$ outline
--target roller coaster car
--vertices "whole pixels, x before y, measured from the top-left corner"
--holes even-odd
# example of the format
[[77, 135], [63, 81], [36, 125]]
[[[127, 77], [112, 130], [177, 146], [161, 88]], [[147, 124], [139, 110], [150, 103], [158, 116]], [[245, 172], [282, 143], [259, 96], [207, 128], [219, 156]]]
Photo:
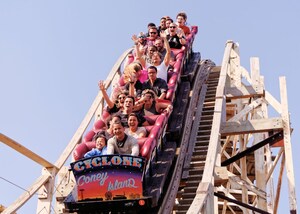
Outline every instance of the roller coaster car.
[[[83, 159], [85, 153], [95, 147], [95, 142], [92, 140], [94, 135], [105, 126], [104, 119], [110, 116], [104, 111], [102, 114], [102, 119], [95, 122], [92, 130], [88, 131], [83, 137], [82, 142], [78, 144], [73, 153], [75, 161], [71, 163], [71, 169], [76, 179], [76, 185], [72, 192], [68, 195], [64, 202], [65, 206], [65, 211], [69, 212], [86, 213], [116, 212], [120, 211], [124, 212], [134, 210], [137, 212], [148, 209], [156, 205], [158, 200], [149, 195], [145, 190], [151, 179], [151, 165], [155, 160], [156, 153], [162, 142], [170, 115], [164, 111], [160, 115], [146, 116], [146, 119], [150, 125], [145, 127], [149, 133], [147, 137], [138, 139], [140, 154], [139, 156], [121, 155], [106, 155]], [[197, 32], [197, 27], [193, 25], [191, 33], [187, 38], [187, 43], [184, 48], [177, 50], [173, 50], [175, 57], [175, 62], [168, 74], [168, 84], [169, 88], [167, 93], [166, 100], [158, 100], [158, 102], [163, 102], [174, 103], [175, 95], [179, 81], [180, 76], [184, 66], [188, 59], [194, 37]], [[128, 55], [127, 63], [133, 62], [132, 53]], [[122, 79], [119, 79], [119, 85], [122, 85]]]

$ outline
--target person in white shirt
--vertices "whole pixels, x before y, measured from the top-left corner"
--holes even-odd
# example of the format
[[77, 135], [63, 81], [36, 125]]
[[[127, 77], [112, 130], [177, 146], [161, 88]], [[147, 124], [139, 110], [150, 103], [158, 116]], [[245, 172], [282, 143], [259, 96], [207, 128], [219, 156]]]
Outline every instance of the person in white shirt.
[[108, 140], [107, 147], [107, 154], [125, 154], [134, 156], [138, 156], [139, 154], [139, 146], [136, 138], [133, 137], [125, 133], [125, 129], [122, 123], [123, 122], [116, 122], [112, 124], [112, 127], [114, 136]]
[[135, 113], [131, 113], [128, 118], [128, 128], [125, 128], [125, 133], [132, 136], [136, 138], [139, 138], [146, 137], [147, 133], [147, 131], [145, 127], [138, 126], [139, 120], [138, 122], [138, 117]]

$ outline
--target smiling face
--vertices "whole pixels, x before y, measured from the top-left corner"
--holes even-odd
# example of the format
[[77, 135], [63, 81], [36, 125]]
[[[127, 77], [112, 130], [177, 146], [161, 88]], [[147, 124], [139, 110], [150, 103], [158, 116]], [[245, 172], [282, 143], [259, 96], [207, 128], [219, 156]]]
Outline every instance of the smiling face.
[[126, 94], [120, 94], [118, 97], [118, 99], [119, 103], [123, 105], [126, 97]]
[[149, 37], [151, 40], [155, 40], [158, 36], [158, 32], [156, 28], [154, 27], [153, 27], [149, 29]]
[[161, 64], [161, 57], [159, 53], [158, 52], [154, 52], [151, 58], [152, 62], [153, 65], [157, 65], [156, 66]]
[[160, 39], [156, 39], [154, 43], [154, 44], [157, 48], [158, 52], [159, 51], [163, 49], [163, 45], [164, 45], [162, 40]]
[[125, 136], [125, 132], [124, 134], [125, 129], [122, 125], [121, 123], [114, 123], [112, 126], [114, 136], [119, 140], [123, 140]]
[[186, 20], [185, 20], [183, 16], [177, 16], [177, 19], [176, 19], [179, 26], [183, 26], [184, 25]]
[[171, 20], [167, 20], [166, 23], [166, 28], [169, 28], [169, 25], [173, 22]]
[[96, 148], [100, 150], [106, 145], [106, 141], [105, 138], [101, 137], [98, 137], [96, 140]]
[[136, 116], [134, 115], [130, 115], [128, 119], [128, 124], [129, 128], [131, 128], [136, 129], [138, 126], [138, 120]]
[[124, 107], [128, 109], [129, 107], [129, 109], [133, 107], [133, 101], [131, 97], [127, 97], [125, 100], [124, 105]]
[[171, 36], [172, 34], [172, 36], [176, 34], [177, 26], [175, 23], [171, 23], [169, 27], [169, 32]]
[[166, 29], [166, 19], [164, 18], [163, 17], [160, 21], [160, 26], [162, 30]]

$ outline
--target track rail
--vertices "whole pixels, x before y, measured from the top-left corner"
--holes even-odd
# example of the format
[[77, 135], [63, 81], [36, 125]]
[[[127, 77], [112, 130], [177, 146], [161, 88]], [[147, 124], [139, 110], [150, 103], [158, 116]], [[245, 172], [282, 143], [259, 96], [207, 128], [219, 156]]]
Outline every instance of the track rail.
[[[173, 209], [175, 200], [178, 196], [179, 189], [183, 187], [181, 185], [183, 180], [188, 180], [185, 176], [181, 176], [187, 174], [189, 168], [188, 164], [193, 155], [199, 156], [199, 151], [193, 154], [192, 152], [193, 148], [191, 145], [194, 141], [191, 139], [196, 138], [195, 131], [194, 131], [198, 124], [200, 117], [202, 111], [198, 110], [203, 108], [203, 104], [204, 98], [207, 88], [207, 81], [209, 78], [209, 74], [213, 67], [215, 66], [214, 63], [208, 60], [198, 61], [198, 66], [194, 69], [196, 70], [196, 74], [192, 83], [192, 87], [191, 92], [192, 96], [190, 97], [188, 109], [186, 113], [185, 122], [184, 128], [182, 132], [182, 137], [176, 163], [174, 167], [173, 174], [167, 191], [159, 211], [159, 213], [171, 213]], [[194, 183], [196, 182], [192, 180], [196, 178], [191, 169], [191, 175], [188, 182]], [[197, 165], [196, 162], [191, 166], [195, 167]], [[207, 116], [203, 116], [204, 118], [208, 118]], [[190, 187], [186, 186], [186, 190]]]

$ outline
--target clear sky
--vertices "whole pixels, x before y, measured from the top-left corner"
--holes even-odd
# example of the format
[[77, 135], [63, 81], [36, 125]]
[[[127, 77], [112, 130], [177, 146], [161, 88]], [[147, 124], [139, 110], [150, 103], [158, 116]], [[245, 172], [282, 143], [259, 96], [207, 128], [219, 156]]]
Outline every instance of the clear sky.
[[[98, 92], [97, 80], [105, 79], [116, 61], [123, 52], [132, 46], [131, 35], [145, 30], [149, 22], [159, 23], [160, 17], [168, 15], [174, 18], [179, 11], [185, 11], [188, 16], [188, 22], [199, 27], [193, 50], [201, 53], [203, 59], [210, 59], [220, 66], [226, 41], [232, 40], [240, 44], [241, 63], [249, 71], [249, 57], [259, 57], [261, 74], [265, 77], [265, 85], [267, 90], [280, 101], [279, 76], [286, 76], [291, 120], [293, 129], [292, 141], [295, 176], [298, 200], [300, 200], [299, 166], [300, 158], [296, 156], [300, 150], [299, 141], [299, 112], [297, 105], [299, 86], [300, 35], [299, 31], [300, 21], [300, 2], [295, 0], [283, 1], [275, 0], [255, 1], [239, 1], [235, 0], [223, 1], [173, 1], [162, 1], [154, 0], [150, 2], [136, 1], [94, 1], [66, 0], [62, 1], [14, 0], [1, 0], [0, 5], [0, 115], [0, 132], [12, 138], [54, 164], [79, 126]], [[6, 179], [24, 188], [29, 187], [41, 173], [41, 167], [0, 143], [0, 204], [9, 205], [24, 191], [2, 179]], [[279, 213], [288, 213], [288, 195], [286, 177], [284, 177], [283, 190], [281, 197]], [[35, 213], [37, 200], [34, 196], [18, 213]]]

